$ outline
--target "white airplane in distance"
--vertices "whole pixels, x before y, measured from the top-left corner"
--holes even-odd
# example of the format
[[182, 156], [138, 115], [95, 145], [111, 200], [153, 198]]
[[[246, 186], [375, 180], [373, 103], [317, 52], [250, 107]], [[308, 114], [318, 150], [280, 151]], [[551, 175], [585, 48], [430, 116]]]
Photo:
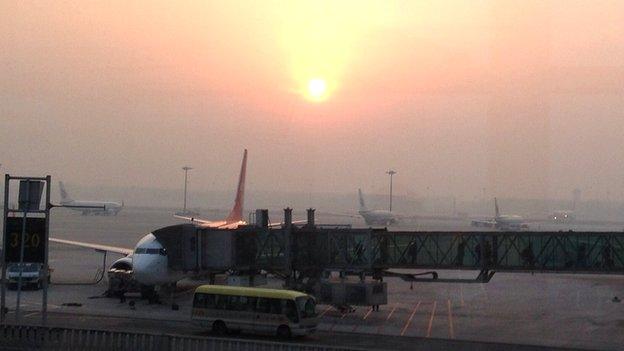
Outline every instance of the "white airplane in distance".
[[553, 212], [550, 217], [551, 220], [556, 223], [561, 223], [574, 222], [576, 219], [576, 215], [575, 211], [577, 203], [580, 197], [580, 190], [576, 188], [573, 192], [573, 200], [571, 208], [567, 210], [558, 210]]
[[493, 219], [481, 220], [472, 220], [471, 225], [475, 227], [486, 227], [493, 228], [501, 230], [509, 230], [514, 231], [521, 230], [525, 230], [529, 228], [529, 226], [526, 222], [522, 216], [516, 215], [501, 215], [499, 209], [497, 198], [494, 198], [495, 212], [495, 216]]
[[73, 200], [68, 194], [62, 181], [59, 182], [61, 198], [61, 205], [69, 207], [74, 210], [79, 211], [84, 215], [117, 215], [121, 211], [124, 206], [123, 202], [121, 203], [116, 202], [100, 201]]
[[364, 199], [362, 193], [361, 189], [358, 189], [358, 193], [360, 206], [358, 213], [362, 216], [364, 220], [367, 225], [391, 225], [397, 223], [397, 218], [392, 212], [384, 210], [370, 210], [366, 207]]

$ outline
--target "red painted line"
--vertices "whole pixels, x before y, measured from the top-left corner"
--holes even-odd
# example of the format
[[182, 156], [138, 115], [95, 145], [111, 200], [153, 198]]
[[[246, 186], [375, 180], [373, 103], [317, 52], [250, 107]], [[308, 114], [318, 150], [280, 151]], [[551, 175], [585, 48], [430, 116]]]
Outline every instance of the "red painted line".
[[319, 318], [323, 317], [331, 308], [331, 306], [328, 306], [327, 309], [324, 310], [319, 316]]
[[[385, 320], [387, 322], [389, 320], [396, 309], [398, 305], [398, 303], [396, 303], [388, 315]], [[377, 334], [380, 334], [383, 329], [384, 325], [385, 324], [381, 324], [378, 328], [377, 330]]]
[[[337, 323], [335, 320], [334, 322], [330, 328], [329, 331], [332, 332], [334, 328]], [[342, 315], [340, 319], [344, 319], [346, 315], [346, 313], [342, 314]]]
[[426, 337], [430, 337], [432, 328], [432, 325], [434, 318], [437, 302], [438, 301], [434, 301], [433, 306], [431, 313], [431, 316], [429, 321], [427, 333]]
[[407, 329], [411, 323], [414, 316], [417, 310], [421, 303], [421, 301], [420, 300], [414, 308], [410, 316], [406, 322], [400, 334], [402, 336], [404, 335]]
[[399, 304], [395, 304], [395, 305], [387, 317], [386, 320], [387, 321], [389, 320], [396, 309], [398, 305]]
[[[362, 320], [365, 321], [372, 311], [372, 309], [373, 311], [372, 306], [363, 317]], [[352, 327], [352, 332], [355, 332], [360, 325], [361, 324], [355, 324], [353, 328]]]
[[451, 301], [449, 298], [447, 301], [448, 312], [449, 328], [449, 335], [451, 339], [454, 339], [454, 329], [452, 315]]
[[372, 312], [373, 308], [371, 307], [365, 315], [364, 314], [363, 320], [366, 320], [367, 318], [370, 314]]

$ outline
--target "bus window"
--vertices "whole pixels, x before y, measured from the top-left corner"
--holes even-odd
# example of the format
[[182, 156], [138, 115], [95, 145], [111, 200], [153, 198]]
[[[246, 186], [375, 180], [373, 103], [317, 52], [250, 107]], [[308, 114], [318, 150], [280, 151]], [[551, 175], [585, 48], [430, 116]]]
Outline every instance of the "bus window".
[[255, 311], [256, 309], [257, 300], [259, 300], [255, 297], [244, 297], [242, 298], [246, 299], [246, 303], [243, 303], [245, 307], [245, 310], [250, 311]]
[[316, 315], [315, 307], [315, 303], [313, 299], [308, 297], [298, 297], [296, 300], [299, 311], [301, 318], [306, 318], [315, 317]]
[[256, 312], [263, 313], [270, 313], [270, 300], [271, 299], [259, 297], [258, 300], [257, 305]]
[[293, 323], [298, 323], [299, 321], [296, 305], [294, 301], [290, 300], [283, 300], [284, 304], [284, 313], [290, 321], [295, 322]]
[[269, 299], [270, 301], [270, 313], [275, 314], [281, 314], [282, 312], [281, 304], [281, 300], [279, 299]]
[[213, 294], [203, 294], [205, 297], [205, 307], [209, 309], [214, 309], [216, 308], [215, 301], [215, 295]]
[[215, 295], [215, 309], [224, 310], [227, 308], [228, 300], [228, 296], [224, 295]]
[[228, 305], [227, 309], [230, 310], [234, 311], [238, 311], [242, 310], [241, 297], [239, 296], [229, 296]]
[[205, 294], [197, 293], [199, 294], [195, 294], [193, 305], [194, 308], [205, 308], [206, 306], [206, 299], [207, 295]]

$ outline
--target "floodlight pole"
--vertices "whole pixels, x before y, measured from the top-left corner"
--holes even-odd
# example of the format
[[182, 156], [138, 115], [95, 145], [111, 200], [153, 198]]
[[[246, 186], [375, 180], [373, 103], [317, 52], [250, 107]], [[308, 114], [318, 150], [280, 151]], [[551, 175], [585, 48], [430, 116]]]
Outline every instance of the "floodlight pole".
[[46, 179], [46, 184], [45, 219], [45, 237], [44, 241], [45, 249], [44, 255], [43, 274], [43, 283], [42, 306], [42, 325], [46, 327], [47, 321], [47, 308], [48, 300], [49, 276], [50, 272], [49, 265], [49, 239], [50, 217], [50, 211], [53, 207], [50, 201], [51, 199], [51, 176], [47, 174]]
[[390, 199], [389, 210], [391, 213], [392, 209], [392, 201], [393, 183], [393, 174], [394, 176], [397, 172], [393, 170], [390, 170], [385, 173], [390, 175]]
[[194, 168], [187, 166], [185, 166], [181, 168], [183, 169], [185, 173], [184, 188], [184, 198], [183, 209], [183, 213], [186, 213], [187, 211], [187, 187], [188, 175], [188, 171], [193, 169]]
[[[6, 277], [7, 273], [6, 260], [6, 247], [4, 247], [1, 253], [2, 257], [1, 267], [2, 271], [0, 293], [1, 295], [0, 300], [0, 322], [4, 324], [6, 316]], [[4, 204], [3, 224], [3, 243], [7, 241], [4, 238], [6, 236], [7, 226], [8, 211], [9, 195], [9, 181], [10, 177], [9, 174], [5, 174]]]

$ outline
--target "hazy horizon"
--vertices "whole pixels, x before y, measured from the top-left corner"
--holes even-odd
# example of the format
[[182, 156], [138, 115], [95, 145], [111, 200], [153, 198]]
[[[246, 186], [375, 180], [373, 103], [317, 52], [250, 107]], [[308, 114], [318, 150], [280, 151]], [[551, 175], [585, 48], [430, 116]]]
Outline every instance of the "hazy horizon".
[[[358, 187], [371, 194], [387, 194], [389, 169], [396, 169], [394, 195], [410, 198], [454, 197], [465, 200], [503, 198], [570, 200], [572, 189], [581, 188], [582, 198], [624, 202], [624, 162], [620, 159], [624, 143], [624, 1], [470, 1], [322, 2], [192, 2], [181, 4], [166, 1], [106, 2], [1, 2], [0, 9], [0, 174], [45, 175], [80, 186], [127, 188], [181, 189], [184, 165], [192, 166], [190, 185], [195, 192], [233, 191], [244, 147], [249, 149], [248, 191], [254, 193], [277, 191], [304, 194], [355, 194]], [[307, 87], [314, 78], [326, 83], [321, 95], [313, 97]]]

